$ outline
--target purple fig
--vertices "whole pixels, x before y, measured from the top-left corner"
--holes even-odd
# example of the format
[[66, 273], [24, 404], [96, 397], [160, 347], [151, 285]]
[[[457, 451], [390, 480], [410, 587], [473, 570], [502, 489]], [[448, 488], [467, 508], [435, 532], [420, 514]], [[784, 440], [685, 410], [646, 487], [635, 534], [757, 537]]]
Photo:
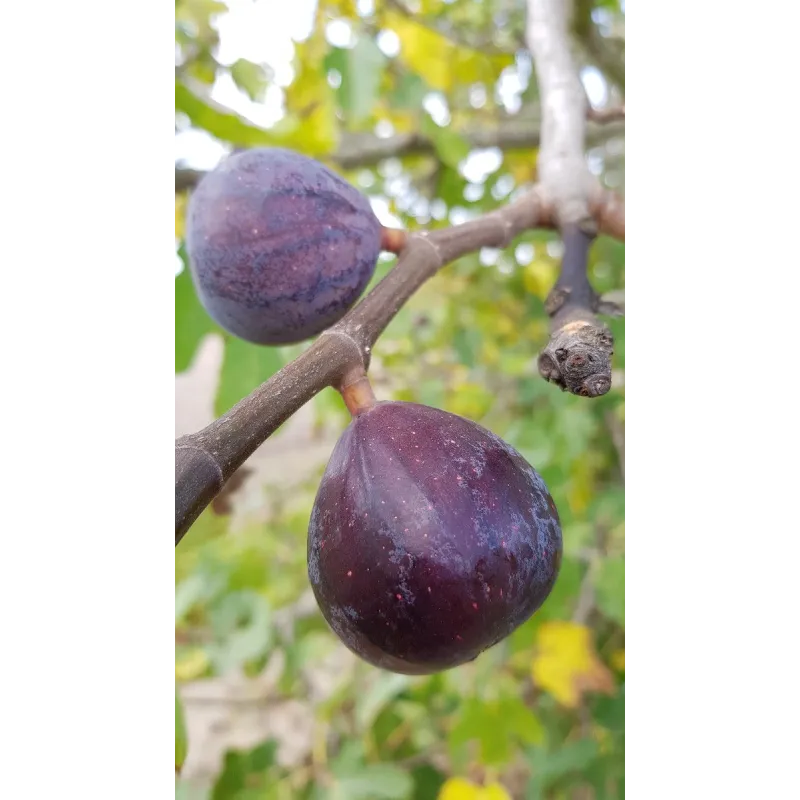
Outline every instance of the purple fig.
[[562, 537], [557, 509], [541, 477], [514, 449], [480, 425], [450, 413], [414, 403], [382, 402], [356, 414], [335, 447], [321, 482], [312, 512], [308, 542], [309, 577], [320, 609], [330, 626], [349, 649], [374, 666], [405, 674], [427, 674], [451, 668], [469, 661], [510, 634], [542, 605], [554, 585], [562, 557]]

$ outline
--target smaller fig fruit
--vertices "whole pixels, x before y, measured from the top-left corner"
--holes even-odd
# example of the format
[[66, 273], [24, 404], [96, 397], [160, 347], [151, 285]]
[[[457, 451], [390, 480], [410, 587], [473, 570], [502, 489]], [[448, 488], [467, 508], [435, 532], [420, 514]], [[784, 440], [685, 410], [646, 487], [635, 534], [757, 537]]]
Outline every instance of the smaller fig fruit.
[[200, 181], [189, 202], [186, 240], [192, 277], [201, 303], [219, 325], [239, 338], [256, 344], [275, 345], [301, 341], [319, 333], [340, 319], [359, 297], [372, 276], [381, 248], [381, 227], [366, 197], [330, 169], [310, 158], [283, 148], [259, 148], [231, 155]]

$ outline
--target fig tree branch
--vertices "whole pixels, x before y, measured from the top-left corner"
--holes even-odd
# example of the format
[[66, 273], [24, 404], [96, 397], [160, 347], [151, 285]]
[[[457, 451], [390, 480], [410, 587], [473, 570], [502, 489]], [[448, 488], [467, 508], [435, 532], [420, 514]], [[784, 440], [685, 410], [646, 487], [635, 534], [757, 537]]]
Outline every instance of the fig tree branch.
[[600, 124], [604, 124], [625, 119], [625, 106], [623, 105], [597, 109], [591, 108], [587, 110], [587, 119]]
[[561, 0], [528, 0], [527, 40], [534, 62], [541, 100], [542, 120], [538, 170], [541, 185], [553, 202], [556, 223], [562, 234], [565, 249], [559, 278], [545, 305], [551, 320], [551, 337], [539, 359], [539, 374], [564, 390], [587, 397], [598, 397], [611, 388], [611, 356], [613, 352], [613, 337], [609, 329], [595, 316], [600, 309], [600, 300], [591, 287], [588, 276], [589, 252], [599, 222], [592, 210], [593, 180], [585, 158], [588, 103], [578, 70], [571, 56], [566, 4]]
[[[405, 133], [383, 138], [367, 133], [344, 134], [339, 147], [329, 158], [338, 167], [345, 170], [374, 166], [387, 158], [435, 153], [434, 142], [417, 133]], [[540, 115], [523, 113], [513, 116], [509, 115], [502, 117], [496, 124], [488, 123], [466, 127], [460, 132], [473, 148], [498, 147], [502, 150], [535, 149], [540, 145]], [[624, 124], [619, 120], [611, 122], [591, 122], [587, 127], [586, 146], [594, 146], [624, 133]], [[200, 171], [175, 165], [175, 191], [180, 192], [195, 186], [204, 173]]]
[[[175, 446], [176, 468], [176, 545], [201, 513], [241, 465], [275, 430], [312, 397], [328, 386], [340, 388], [347, 376], [368, 369], [373, 347], [382, 332], [414, 292], [443, 266], [459, 257], [485, 247], [504, 248], [523, 230], [538, 227], [553, 227], [555, 220], [554, 208], [545, 191], [535, 187], [511, 203], [478, 219], [450, 228], [410, 234], [402, 247], [393, 237], [385, 237], [386, 244], [399, 251], [398, 262], [386, 277], [336, 324], [319, 336], [305, 352], [270, 378], [221, 417], [200, 431], [177, 439]], [[591, 206], [596, 215], [599, 229], [612, 235], [624, 234], [624, 208], [616, 196], [594, 185]]]
[[563, 389], [584, 397], [597, 397], [606, 393], [611, 385], [611, 356], [613, 352], [613, 338], [607, 327], [598, 323], [594, 314], [600, 309], [600, 298], [589, 284], [586, 268], [589, 249], [594, 236], [570, 223], [562, 227], [562, 237], [565, 249], [559, 277], [545, 304], [545, 308], [552, 321], [552, 333], [548, 344], [539, 357], [538, 365], [540, 374]]

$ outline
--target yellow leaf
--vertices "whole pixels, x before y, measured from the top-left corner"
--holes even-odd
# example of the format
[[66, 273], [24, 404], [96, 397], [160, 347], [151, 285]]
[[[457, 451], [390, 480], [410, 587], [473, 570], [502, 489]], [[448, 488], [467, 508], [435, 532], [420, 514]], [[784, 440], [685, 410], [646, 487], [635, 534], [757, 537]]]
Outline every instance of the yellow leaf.
[[543, 343], [548, 340], [549, 332], [549, 326], [546, 318], [533, 318], [525, 327], [525, 337], [534, 342], [539, 342]]
[[592, 639], [592, 633], [587, 627], [567, 621], [542, 622], [537, 633], [537, 652], [532, 665], [532, 674], [534, 682], [552, 695], [564, 706], [573, 708], [578, 705], [584, 693], [593, 691], [611, 694], [615, 688], [612, 674], [597, 656]]
[[497, 783], [491, 783], [484, 788], [480, 796], [481, 800], [512, 800], [510, 795], [503, 786]]
[[506, 167], [514, 179], [515, 183], [519, 186], [530, 181], [535, 181], [537, 174], [537, 167], [538, 150], [531, 152], [526, 151], [521, 154], [506, 154], [505, 161]]
[[477, 419], [483, 416], [490, 408], [494, 399], [493, 395], [482, 384], [466, 381], [455, 381], [448, 398], [452, 412], [470, 419]]
[[556, 281], [558, 267], [555, 262], [549, 259], [539, 258], [534, 257], [530, 264], [525, 266], [523, 274], [523, 283], [527, 291], [544, 301], [553, 287]]
[[430, 28], [402, 14], [388, 9], [381, 20], [381, 27], [392, 29], [401, 41], [401, 58], [406, 65], [424, 79], [431, 88], [446, 92], [455, 84], [464, 85], [478, 82], [495, 83], [504, 68], [512, 64], [514, 59], [512, 55], [487, 55], [479, 51], [459, 46]]
[[392, 126], [397, 133], [406, 133], [414, 131], [419, 124], [418, 114], [413, 113], [408, 111], [395, 109], [390, 107], [388, 102], [382, 100], [377, 104], [381, 113], [381, 117], [386, 119]]
[[571, 471], [571, 479], [567, 495], [570, 507], [576, 515], [585, 512], [594, 494], [595, 482], [595, 470], [588, 459], [584, 458], [574, 462]]
[[356, 4], [355, 0], [320, 0], [319, 5], [320, 8], [329, 12], [331, 16], [336, 16], [354, 18], [357, 16]]
[[211, 23], [219, 15], [228, 11], [227, 5], [217, 0], [184, 0], [176, 3], [175, 18], [177, 22], [191, 23], [196, 30], [195, 36], [199, 40], [205, 40], [215, 35], [216, 31]]
[[391, 28], [401, 40], [401, 58], [409, 68], [424, 78], [427, 84], [432, 88], [447, 91], [452, 83], [451, 64], [452, 66], [454, 45], [442, 36], [401, 14], [389, 10], [385, 16], [385, 26]]
[[185, 193], [175, 194], [175, 235], [176, 239], [181, 240], [184, 238], [185, 230], [185, 218], [187, 202], [187, 198]]
[[292, 148], [311, 156], [321, 156], [334, 150], [337, 143], [336, 109], [334, 94], [327, 81], [326, 71], [320, 68], [328, 49], [325, 33], [325, 16], [322, 9], [318, 7], [314, 29], [306, 41], [295, 44], [294, 65], [297, 77], [286, 90], [286, 109], [299, 122], [292, 137]]
[[426, 15], [435, 15], [441, 13], [444, 7], [448, 2], [452, 2], [452, 0], [421, 0], [419, 8], [419, 13]]
[[488, 340], [483, 342], [481, 349], [481, 360], [484, 365], [490, 366], [494, 366], [498, 364], [502, 355], [500, 349], [495, 342]]
[[626, 671], [625, 670], [625, 649], [620, 649], [613, 653], [610, 659], [611, 665], [616, 669], [622, 672]]
[[497, 783], [491, 783], [483, 787], [477, 785], [463, 778], [450, 778], [443, 784], [436, 800], [513, 800], [505, 788]]
[[464, 779], [460, 778], [449, 778], [442, 786], [438, 795], [438, 800], [477, 800], [478, 796], [479, 787]]
[[507, 315], [501, 314], [496, 318], [495, 327], [496, 333], [501, 336], [510, 336], [516, 332], [516, 328], [511, 318]]
[[177, 681], [182, 682], [194, 680], [204, 675], [208, 669], [210, 663], [207, 655], [203, 649], [196, 648], [189, 651], [176, 661], [175, 670], [175, 676]]
[[600, 752], [605, 754], [613, 752], [614, 743], [611, 732], [599, 725], [594, 725], [592, 728], [592, 735], [598, 743]]

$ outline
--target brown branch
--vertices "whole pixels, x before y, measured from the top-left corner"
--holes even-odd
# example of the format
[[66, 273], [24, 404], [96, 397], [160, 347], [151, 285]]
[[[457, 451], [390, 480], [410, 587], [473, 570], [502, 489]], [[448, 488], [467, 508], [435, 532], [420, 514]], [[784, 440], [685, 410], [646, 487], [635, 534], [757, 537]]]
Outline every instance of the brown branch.
[[[321, 335], [303, 354], [282, 369], [221, 417], [200, 431], [180, 438], [175, 443], [176, 471], [176, 545], [204, 509], [252, 453], [289, 417], [315, 395], [328, 386], [338, 386], [349, 372], [368, 369], [372, 348], [382, 332], [414, 292], [444, 265], [461, 256], [484, 247], [505, 247], [522, 231], [536, 227], [553, 227], [554, 211], [537, 186], [508, 205], [460, 226], [409, 235], [393, 270], [339, 322]], [[612, 194], [600, 191], [595, 205], [600, 219], [607, 218], [606, 206], [617, 202]]]
[[538, 161], [538, 173], [542, 184], [553, 197], [559, 226], [574, 224], [582, 226], [589, 224], [591, 220], [588, 203], [591, 178], [585, 158], [587, 101], [578, 71], [570, 52], [566, 15], [566, 4], [561, 0], [528, 0], [527, 39], [534, 63], [542, 106], [541, 140]]
[[611, 356], [613, 352], [613, 337], [607, 327], [594, 317], [600, 306], [600, 299], [589, 283], [586, 267], [590, 245], [594, 237], [574, 224], [562, 227], [562, 235], [565, 249], [558, 281], [548, 297], [545, 307], [552, 321], [552, 333], [548, 344], [539, 356], [538, 365], [540, 373], [545, 379], [574, 394], [586, 397], [597, 397], [606, 393], [611, 385]]
[[612, 122], [620, 121], [625, 119], [625, 105], [601, 109], [589, 108], [587, 112], [587, 119], [602, 125]]
[[588, 280], [588, 255], [601, 216], [604, 229], [613, 228], [620, 238], [624, 238], [624, 204], [607, 197], [591, 178], [585, 158], [587, 117], [590, 110], [577, 68], [570, 53], [566, 5], [562, 0], [528, 0], [527, 38], [534, 61], [541, 98], [543, 114], [538, 170], [543, 187], [553, 199], [556, 221], [561, 231], [565, 248], [559, 278], [545, 305], [551, 320], [551, 337], [538, 359], [539, 374], [564, 390], [586, 397], [599, 397], [611, 388], [611, 357], [613, 353], [613, 337], [607, 326], [596, 317], [601, 302]]
[[603, 189], [599, 184], [595, 184], [592, 188], [589, 195], [589, 208], [594, 220], [599, 227], [598, 233], [603, 233], [624, 242], [625, 238], [625, 204], [623, 199], [613, 192]]
[[[435, 153], [435, 147], [432, 141], [417, 133], [405, 133], [383, 138], [367, 133], [351, 133], [342, 135], [340, 146], [328, 159], [343, 171], [373, 166], [388, 158]], [[496, 147], [502, 150], [534, 149], [540, 146], [540, 116], [531, 114], [504, 116], [494, 125], [485, 124], [466, 127], [459, 132], [473, 149]], [[624, 126], [619, 122], [604, 124], [592, 122], [587, 127], [586, 141], [589, 146], [599, 145], [611, 138], [624, 134]], [[175, 191], [180, 192], [194, 187], [203, 175], [202, 171], [176, 166], [175, 173]]]

